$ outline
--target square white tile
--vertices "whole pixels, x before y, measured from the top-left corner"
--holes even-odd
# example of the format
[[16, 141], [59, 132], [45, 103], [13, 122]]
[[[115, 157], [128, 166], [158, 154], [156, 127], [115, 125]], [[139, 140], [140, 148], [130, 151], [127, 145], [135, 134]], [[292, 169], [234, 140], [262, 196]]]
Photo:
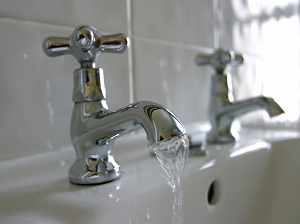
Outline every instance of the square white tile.
[[132, 0], [132, 24], [133, 34], [137, 36], [177, 42], [208, 47], [213, 47], [213, 1], [209, 0], [187, 0], [183, 1], [179, 0], [173, 1], [164, 1], [156, 0], [152, 1], [140, 0]]
[[[5, 30], [1, 36], [0, 49], [1, 53], [0, 68], [0, 101], [1, 105], [0, 112], [1, 116], [0, 123], [0, 140], [2, 145], [0, 149], [0, 160], [8, 159], [14, 157], [35, 154], [59, 149], [70, 145], [69, 128], [73, 105], [72, 99], [73, 83], [73, 71], [80, 66], [73, 56], [69, 55], [51, 58], [45, 55], [42, 49], [43, 40], [48, 36], [59, 36], [68, 37], [74, 30], [69, 28], [38, 23], [16, 21], [11, 19], [1, 19], [0, 21], [0, 26], [1, 30]], [[129, 103], [128, 66], [128, 55], [125, 53], [121, 55], [115, 55], [102, 54], [98, 61], [98, 65], [104, 68], [106, 80], [109, 104], [112, 108], [117, 108]]]
[[223, 0], [219, 2], [220, 6], [220, 16], [221, 20], [220, 25], [220, 45], [222, 48], [229, 49], [236, 51], [240, 53], [245, 53], [259, 55], [261, 54], [261, 22], [260, 17], [263, 12], [259, 5], [260, 1], [258, 0], [245, 1], [241, 0]]
[[167, 107], [176, 114], [181, 121], [186, 125], [207, 120], [209, 92], [212, 69], [206, 67], [200, 67], [196, 65], [195, 58], [198, 52], [196, 50], [192, 50], [181, 47], [170, 46], [142, 40], [134, 40], [133, 51], [134, 58], [135, 96], [135, 100], [139, 101], [144, 100], [150, 100], [161, 104]]
[[49, 23], [76, 27], [77, 26], [85, 24], [92, 25], [98, 29], [110, 32], [119, 32], [127, 34], [128, 27], [127, 20], [127, 1], [121, 0], [97, 0], [99, 1], [89, 0], [82, 1], [80, 0], [29, 0], [25, 1], [19, 0], [15, 0], [11, 1], [1, 1], [0, 15], [6, 17], [19, 18], [25, 20], [29, 20]]

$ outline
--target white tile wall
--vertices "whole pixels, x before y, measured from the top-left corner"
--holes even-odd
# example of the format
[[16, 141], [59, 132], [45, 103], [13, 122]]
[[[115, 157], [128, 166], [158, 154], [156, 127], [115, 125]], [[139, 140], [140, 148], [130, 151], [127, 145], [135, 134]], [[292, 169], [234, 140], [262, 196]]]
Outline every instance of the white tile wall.
[[237, 1], [235, 0], [224, 0], [220, 1], [221, 17], [221, 28], [220, 37], [221, 35], [220, 44], [222, 48], [231, 49], [238, 52], [257, 55], [261, 55], [261, 20], [260, 16], [262, 13], [262, 9], [260, 6], [260, 0]]
[[212, 70], [208, 66], [200, 67], [195, 64], [195, 58], [197, 51], [174, 45], [170, 45], [137, 39], [134, 39], [133, 54], [135, 81], [134, 85], [135, 95], [135, 100], [139, 101], [144, 100], [148, 100], [156, 102], [166, 106], [175, 113], [182, 122], [186, 124], [203, 121], [205, 121], [207, 116], [207, 108], [209, 96], [210, 82]]
[[[0, 81], [0, 160], [58, 150], [71, 145], [69, 135], [69, 125], [73, 104], [71, 99], [73, 84], [72, 70], [78, 68], [78, 64], [72, 56], [64, 56], [56, 58], [49, 58], [42, 51], [42, 42], [48, 36], [69, 36], [77, 25], [87, 24], [95, 26], [101, 34], [122, 32], [131, 36], [132, 50], [121, 55], [103, 54], [99, 57], [97, 65], [104, 68], [108, 102], [111, 109], [116, 109], [126, 105], [132, 101], [149, 100], [160, 103], [170, 108], [186, 126], [198, 122], [207, 122], [207, 109], [211, 75], [213, 71], [210, 67], [198, 67], [194, 61], [198, 52], [212, 52], [214, 45], [214, 6], [219, 0], [190, 0], [182, 1], [156, 0], [152, 1], [140, 0], [104, 0], [92, 1], [68, 0], [64, 1], [54, 0], [30, 0], [26, 1], [16, 0], [0, 0]], [[265, 40], [263, 24], [269, 21], [263, 13], [267, 10], [272, 12], [272, 3], [265, 0], [250, 1], [234, 0], [226, 0], [219, 3], [222, 14], [220, 46], [251, 55], [247, 63], [239, 68], [231, 68], [234, 93], [237, 100], [264, 93], [279, 98], [285, 90], [280, 88], [273, 90], [272, 86], [282, 82], [281, 74], [267, 75], [263, 72], [272, 72], [261, 68], [265, 61], [270, 63], [270, 67], [274, 66], [268, 55], [264, 53]], [[298, 54], [298, 58], [293, 63], [294, 71], [285, 76], [291, 81], [286, 84], [294, 99], [291, 104], [283, 100], [282, 104], [295, 105], [299, 115], [300, 100], [299, 93], [299, 74], [296, 72], [299, 66], [299, 44], [290, 51], [288, 56]], [[286, 16], [291, 11], [298, 22], [293, 20], [299, 27], [299, 0], [294, 0], [290, 11], [284, 11], [286, 5], [280, 6], [288, 24], [290, 16]], [[281, 119], [279, 123], [265, 117], [265, 122], [280, 125], [286, 121], [299, 129], [299, 116], [294, 114]], [[248, 120], [262, 122], [260, 111], [247, 116], [244, 120]], [[284, 63], [288, 67], [288, 59]], [[281, 20], [274, 20], [275, 24]]]
[[[98, 28], [100, 33], [106, 33], [127, 32], [127, 18], [126, 1], [73, 1], [26, 1], [4, 1], [0, 0], [0, 26], [1, 30], [0, 57], [0, 106], [0, 160], [57, 150], [71, 145], [69, 133], [70, 122], [73, 105], [72, 99], [73, 81], [73, 70], [79, 68], [77, 61], [71, 56], [63, 56], [55, 58], [50, 58], [45, 55], [42, 49], [42, 42], [48, 36], [70, 36], [76, 25], [90, 24]], [[101, 54], [96, 65], [104, 69], [107, 92], [107, 98], [111, 109], [116, 109], [128, 104], [130, 100], [129, 91], [128, 54]]]
[[127, 4], [125, 0], [98, 0], [100, 1], [88, 0], [83, 1], [81, 0], [29, 0], [25, 1], [19, 0], [0, 0], [0, 15], [7, 17], [17, 18], [25, 20], [36, 21], [43, 23], [50, 23], [58, 25], [69, 26], [75, 27], [79, 25], [86, 24], [94, 26], [100, 30], [111, 32], [120, 32], [127, 33]]
[[213, 0], [184, 0], [186, 1], [178, 0], [169, 1], [171, 0], [132, 0], [132, 26], [134, 35], [155, 39], [171, 41], [177, 42], [183, 44], [190, 44], [207, 47], [213, 47]]

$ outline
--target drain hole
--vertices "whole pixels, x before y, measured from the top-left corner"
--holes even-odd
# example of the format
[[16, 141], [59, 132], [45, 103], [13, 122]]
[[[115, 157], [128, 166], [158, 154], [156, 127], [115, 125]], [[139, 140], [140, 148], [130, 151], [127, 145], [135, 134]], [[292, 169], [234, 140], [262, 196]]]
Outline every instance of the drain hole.
[[219, 193], [219, 185], [217, 181], [213, 181], [210, 185], [209, 190], [208, 188], [207, 199], [209, 204], [212, 205], [216, 204], [216, 203], [218, 199]]

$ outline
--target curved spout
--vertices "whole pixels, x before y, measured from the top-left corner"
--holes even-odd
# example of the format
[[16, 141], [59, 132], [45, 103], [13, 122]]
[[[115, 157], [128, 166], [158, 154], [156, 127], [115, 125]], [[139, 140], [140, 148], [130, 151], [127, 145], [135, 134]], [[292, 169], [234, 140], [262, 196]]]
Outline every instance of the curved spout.
[[231, 125], [234, 119], [239, 116], [243, 115], [246, 113], [259, 109], [264, 109], [269, 115], [271, 117], [284, 113], [284, 110], [275, 102], [273, 98], [270, 98], [262, 96], [245, 100], [243, 101], [230, 102], [228, 98], [223, 96], [224, 97], [215, 97], [214, 101], [218, 101], [220, 102], [215, 102], [211, 104], [210, 113], [210, 119], [212, 127], [211, 131], [207, 134], [207, 139], [209, 142], [220, 143], [230, 142], [235, 140], [231, 132]]
[[231, 124], [235, 118], [244, 114], [258, 109], [262, 109], [266, 110], [271, 117], [284, 113], [283, 109], [274, 101], [274, 99], [262, 96], [241, 101], [234, 101], [228, 87], [226, 75], [216, 75], [212, 77], [211, 98], [209, 112], [209, 119], [212, 127], [210, 131], [207, 136], [207, 141], [213, 143], [225, 143], [235, 141], [235, 139], [231, 132]]
[[[153, 143], [168, 139], [172, 137], [182, 135], [186, 133], [185, 128], [174, 114], [166, 108], [158, 104], [151, 102], [144, 101], [140, 102], [134, 103], [115, 111], [99, 110], [100, 111], [91, 110], [87, 110], [88, 107], [97, 109], [97, 105], [100, 102], [88, 102], [75, 104], [75, 107], [73, 113], [71, 125], [71, 139], [74, 145], [79, 144], [82, 146], [80, 152], [78, 152], [81, 156], [85, 156], [90, 153], [88, 152], [92, 146], [95, 147], [108, 143], [108, 142], [135, 130], [142, 128], [144, 128], [149, 142]], [[87, 149], [83, 151], [83, 147]]]
[[259, 96], [261, 97], [257, 97], [241, 101], [232, 102], [225, 105], [223, 108], [216, 116], [220, 118], [217, 119], [233, 119], [246, 113], [259, 109], [264, 109], [269, 115], [271, 117], [284, 113], [283, 109], [275, 102], [273, 98], [263, 97], [265, 96]]
[[[104, 108], [101, 102], [96, 101], [92, 102], [75, 103], [71, 124], [71, 139], [77, 155], [77, 159], [69, 171], [70, 180], [74, 183], [82, 184], [101, 183], [109, 181], [118, 178], [120, 175], [119, 165], [114, 160], [112, 153], [112, 145], [116, 139], [128, 133], [141, 128], [145, 130], [149, 142], [154, 143], [168, 139], [177, 136], [184, 135], [186, 132], [184, 127], [175, 115], [166, 108], [156, 103], [144, 101], [131, 104], [116, 111], [110, 111]], [[93, 179], [92, 176], [97, 177]]]

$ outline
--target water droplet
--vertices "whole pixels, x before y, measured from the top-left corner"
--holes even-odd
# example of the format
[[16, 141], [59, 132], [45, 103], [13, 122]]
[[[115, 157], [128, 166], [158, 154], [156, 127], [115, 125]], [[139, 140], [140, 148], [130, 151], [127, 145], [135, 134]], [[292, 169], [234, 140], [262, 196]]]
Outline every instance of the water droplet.
[[49, 80], [45, 80], [46, 84], [46, 92], [48, 99], [51, 99], [50, 85], [50, 81]]
[[49, 111], [50, 126], [53, 126], [54, 122], [54, 111], [52, 105], [50, 101], [48, 101], [47, 103], [48, 113]]
[[65, 161], [63, 160], [60, 161], [60, 166], [63, 167], [65, 166]]
[[46, 145], [48, 148], [49, 149], [53, 149], [53, 147], [50, 141], [48, 141], [47, 140]]

